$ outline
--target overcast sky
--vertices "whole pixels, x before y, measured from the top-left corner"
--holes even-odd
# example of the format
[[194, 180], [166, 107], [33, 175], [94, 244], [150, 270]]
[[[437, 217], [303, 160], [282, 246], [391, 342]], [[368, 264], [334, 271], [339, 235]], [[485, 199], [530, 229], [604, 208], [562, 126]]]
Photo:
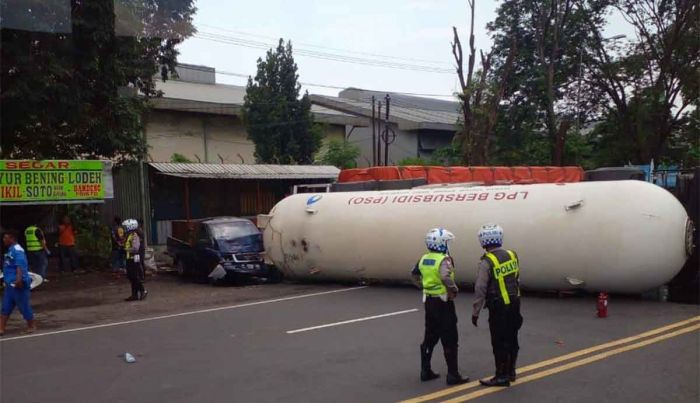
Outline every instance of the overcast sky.
[[[452, 37], [451, 26], [457, 26], [466, 49], [469, 15], [466, 0], [298, 0], [294, 1], [274, 0], [242, 1], [198, 0], [194, 22], [200, 34], [210, 39], [192, 37], [180, 46], [180, 62], [211, 66], [219, 71], [245, 75], [255, 75], [256, 60], [265, 55], [265, 49], [251, 48], [262, 43], [274, 44], [276, 38], [291, 39], [294, 47], [300, 51], [295, 53], [301, 82], [342, 87], [357, 87], [375, 90], [444, 95], [452, 94], [459, 86], [454, 72], [415, 71], [326, 60], [298, 54], [303, 50], [349, 57], [412, 65], [427, 66], [435, 71], [450, 69], [453, 65], [450, 43]], [[490, 44], [485, 25], [494, 18], [498, 1], [476, 0], [476, 49], [488, 50]], [[606, 35], [627, 34], [632, 33], [620, 23], [621, 19], [614, 17]], [[247, 78], [230, 75], [217, 74], [217, 82], [244, 85]], [[337, 95], [338, 89], [304, 85], [311, 93]]]

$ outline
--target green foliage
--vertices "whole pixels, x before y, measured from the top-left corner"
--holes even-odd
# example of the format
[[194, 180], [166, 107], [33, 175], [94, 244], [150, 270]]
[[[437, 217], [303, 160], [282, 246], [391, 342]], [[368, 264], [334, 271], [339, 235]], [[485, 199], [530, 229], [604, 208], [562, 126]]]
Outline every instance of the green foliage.
[[76, 247], [83, 261], [88, 261], [88, 266], [97, 267], [106, 267], [111, 253], [111, 245], [110, 228], [102, 224], [98, 206], [94, 205], [68, 205], [59, 211], [60, 213], [59, 218], [65, 215], [69, 216], [76, 231]]
[[420, 157], [407, 157], [402, 159], [397, 162], [397, 166], [428, 166], [432, 165], [429, 160], [424, 159]]
[[618, 0], [613, 2], [618, 11], [633, 25], [637, 37], [618, 55], [607, 54], [592, 60], [600, 73], [592, 77], [594, 86], [599, 89], [611, 104], [602, 115], [603, 122], [596, 130], [593, 139], [596, 160], [601, 164], [622, 163], [647, 164], [652, 158], [658, 163], [678, 164], [687, 167], [698, 162], [692, 151], [700, 136], [696, 111], [700, 103], [698, 99], [698, 73], [700, 66], [700, 44], [697, 39], [700, 32], [700, 4], [691, 1], [663, 2], [641, 2], [633, 0]]
[[441, 166], [453, 166], [460, 165], [462, 158], [461, 152], [459, 146], [454, 144], [442, 147], [435, 150], [431, 156], [430, 161], [430, 165]]
[[300, 98], [300, 85], [298, 81], [297, 66], [293, 58], [291, 41], [285, 45], [281, 38], [277, 47], [268, 51], [265, 60], [258, 59], [256, 78], [249, 78], [242, 112], [249, 139], [255, 143], [255, 155], [258, 163], [289, 164], [311, 164], [322, 143], [322, 133], [320, 128], [314, 126], [310, 99], [307, 92]]
[[462, 164], [462, 157], [459, 145], [454, 144], [452, 145], [446, 146], [436, 149], [428, 159], [420, 157], [408, 157], [399, 161], [397, 165], [402, 166], [457, 166]]
[[173, 153], [170, 159], [172, 163], [193, 163], [190, 159], [183, 155], [179, 153]]
[[[1, 15], [14, 21], [14, 25], [3, 19], [0, 76], [2, 120], [2, 158], [97, 158], [136, 159], [143, 156], [146, 150], [141, 137], [143, 122], [142, 117], [148, 106], [148, 98], [160, 95], [155, 89], [155, 76], [160, 72], [163, 78], [173, 71], [178, 53], [175, 46], [195, 31], [191, 22], [195, 9], [192, 0], [102, 0], [59, 2], [47, 2], [43, 0], [0, 0]], [[135, 96], [139, 92], [146, 96]]]
[[[515, 37], [518, 51], [495, 128], [495, 138], [491, 145], [491, 163], [509, 165], [537, 165], [553, 163], [558, 129], [563, 122], [572, 123], [564, 139], [562, 163], [589, 167], [648, 163], [652, 159], [688, 167], [698, 163], [697, 153], [700, 136], [700, 120], [697, 116], [700, 82], [697, 78], [700, 56], [700, 5], [696, 2], [642, 2], [635, 0], [588, 0], [579, 5], [565, 0], [505, 0], [500, 3], [496, 19], [487, 26], [494, 39], [492, 81], [499, 75]], [[622, 14], [635, 30], [635, 35], [628, 35], [625, 41], [606, 40], [603, 33], [606, 20], [612, 11]], [[559, 21], [559, 49], [554, 53], [555, 39], [552, 28]], [[554, 66], [552, 78], [547, 75], [549, 64]], [[562, 13], [568, 5], [574, 5], [564, 17]], [[540, 19], [543, 12], [553, 18]], [[555, 91], [548, 95], [549, 82]], [[578, 121], [584, 134], [578, 134]], [[582, 75], [579, 88], [579, 71]]]
[[321, 158], [320, 162], [327, 165], [332, 165], [342, 169], [354, 168], [357, 166], [356, 159], [360, 156], [361, 150], [356, 144], [348, 142], [347, 140], [338, 140], [334, 139], [329, 142], [326, 151]]

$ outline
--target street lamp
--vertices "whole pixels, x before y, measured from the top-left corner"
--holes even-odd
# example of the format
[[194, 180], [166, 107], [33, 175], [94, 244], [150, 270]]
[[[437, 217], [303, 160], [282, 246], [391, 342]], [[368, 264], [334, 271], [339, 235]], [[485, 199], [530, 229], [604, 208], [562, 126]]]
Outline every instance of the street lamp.
[[[581, 120], [580, 116], [581, 112], [580, 98], [581, 92], [581, 86], [583, 70], [583, 51], [584, 47], [581, 45], [579, 52], [579, 66], [577, 95], [576, 99], [577, 119], [577, 130], [580, 134], [581, 126]], [[610, 37], [601, 39], [601, 43], [627, 38], [625, 34], [620, 34]]]

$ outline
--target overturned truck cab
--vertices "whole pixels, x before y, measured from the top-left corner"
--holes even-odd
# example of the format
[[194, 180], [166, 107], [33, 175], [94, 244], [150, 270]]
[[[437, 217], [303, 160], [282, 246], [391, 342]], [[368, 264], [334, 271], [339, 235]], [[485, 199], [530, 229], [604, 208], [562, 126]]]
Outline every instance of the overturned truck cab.
[[194, 277], [200, 279], [207, 279], [212, 283], [225, 280], [235, 281], [247, 277], [277, 278], [276, 273], [265, 264], [263, 256], [264, 251], [262, 235], [255, 225], [250, 220], [234, 217], [216, 217], [189, 221], [173, 222], [173, 236], [168, 238], [168, 252], [174, 259], [178, 273], [185, 277]]

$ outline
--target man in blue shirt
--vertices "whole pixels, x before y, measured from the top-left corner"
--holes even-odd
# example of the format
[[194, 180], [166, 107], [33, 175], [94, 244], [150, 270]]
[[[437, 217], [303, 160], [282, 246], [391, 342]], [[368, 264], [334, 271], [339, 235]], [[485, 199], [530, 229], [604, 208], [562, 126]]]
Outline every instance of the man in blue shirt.
[[3, 236], [3, 244], [7, 250], [3, 258], [3, 279], [5, 287], [2, 302], [2, 309], [0, 317], [0, 335], [4, 334], [9, 317], [16, 306], [19, 309], [27, 323], [27, 333], [31, 333], [36, 330], [33, 313], [30, 304], [30, 285], [31, 281], [28, 270], [28, 266], [26, 254], [24, 250], [17, 242], [17, 234], [13, 231], [8, 231]]

